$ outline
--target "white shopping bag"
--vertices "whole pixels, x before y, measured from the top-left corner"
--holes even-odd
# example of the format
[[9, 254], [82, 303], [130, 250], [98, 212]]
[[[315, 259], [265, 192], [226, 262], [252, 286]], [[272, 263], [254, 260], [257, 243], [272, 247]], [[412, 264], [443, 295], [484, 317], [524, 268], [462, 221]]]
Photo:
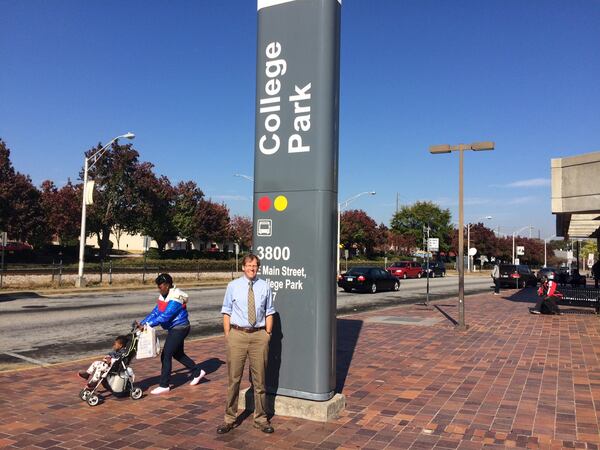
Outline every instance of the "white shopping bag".
[[151, 358], [157, 356], [160, 352], [160, 347], [156, 332], [154, 328], [146, 326], [140, 334], [138, 342], [138, 346], [136, 355], [136, 359]]

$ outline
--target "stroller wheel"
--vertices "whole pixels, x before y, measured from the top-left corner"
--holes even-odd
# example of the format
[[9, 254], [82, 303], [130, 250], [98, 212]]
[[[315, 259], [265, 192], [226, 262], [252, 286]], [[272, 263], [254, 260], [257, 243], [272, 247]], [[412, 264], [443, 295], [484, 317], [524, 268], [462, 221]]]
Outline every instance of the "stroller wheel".
[[132, 399], [137, 400], [141, 398], [143, 394], [142, 389], [138, 387], [131, 390], [130, 395]]
[[79, 396], [82, 401], [87, 401], [91, 393], [90, 391], [85, 388], [80, 391]]
[[99, 402], [99, 397], [96, 395], [91, 395], [87, 400], [87, 402], [89, 406], [96, 406]]

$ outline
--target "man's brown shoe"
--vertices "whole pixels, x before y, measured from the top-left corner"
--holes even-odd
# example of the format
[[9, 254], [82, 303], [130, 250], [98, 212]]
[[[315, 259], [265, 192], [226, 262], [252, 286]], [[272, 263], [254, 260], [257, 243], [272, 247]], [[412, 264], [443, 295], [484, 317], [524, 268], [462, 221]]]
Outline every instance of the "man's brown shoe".
[[232, 430], [234, 427], [235, 429], [235, 423], [231, 423], [231, 424], [224, 423], [217, 428], [217, 433], [220, 434], [225, 434]]
[[273, 433], [274, 431], [274, 429], [270, 423], [263, 424], [263, 425], [255, 423], [254, 426], [255, 428], [259, 429], [263, 432], [269, 434]]

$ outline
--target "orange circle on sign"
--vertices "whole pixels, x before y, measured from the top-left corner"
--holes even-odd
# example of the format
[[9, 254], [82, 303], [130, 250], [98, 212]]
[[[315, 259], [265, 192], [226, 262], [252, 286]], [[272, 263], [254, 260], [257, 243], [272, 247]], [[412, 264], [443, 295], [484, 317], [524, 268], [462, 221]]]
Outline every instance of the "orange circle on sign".
[[265, 196], [261, 197], [258, 201], [258, 207], [260, 211], [265, 212], [269, 210], [271, 205], [271, 200], [269, 197]]
[[274, 208], [278, 211], [283, 211], [287, 208], [288, 202], [287, 198], [282, 195], [280, 195], [275, 198], [274, 203]]

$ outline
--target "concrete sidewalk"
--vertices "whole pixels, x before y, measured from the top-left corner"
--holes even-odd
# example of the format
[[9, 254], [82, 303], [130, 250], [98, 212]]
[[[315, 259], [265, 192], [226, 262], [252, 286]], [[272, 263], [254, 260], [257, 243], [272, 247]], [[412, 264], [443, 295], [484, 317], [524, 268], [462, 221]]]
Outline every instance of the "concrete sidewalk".
[[[218, 436], [215, 432], [223, 417], [226, 382], [224, 347], [221, 337], [189, 342], [186, 351], [209, 371], [206, 381], [195, 387], [188, 386], [186, 373], [179, 372], [171, 379], [175, 386], [169, 394], [156, 397], [148, 395], [137, 401], [106, 396], [104, 403], [92, 408], [77, 398], [82, 384], [75, 371], [85, 368], [89, 361], [0, 374], [0, 445], [9, 448], [238, 448], [400, 449], [407, 448], [600, 448], [600, 318], [589, 309], [566, 308], [563, 316], [533, 316], [526, 310], [536, 298], [532, 289], [521, 292], [505, 291], [501, 297], [485, 294], [466, 298], [468, 332], [460, 333], [453, 330], [451, 319], [457, 315], [455, 302], [441, 300], [428, 309], [417, 304], [343, 317], [338, 320], [338, 390], [346, 395], [347, 409], [336, 422], [320, 423], [274, 416], [275, 433], [268, 436], [253, 428], [251, 417], [227, 435]], [[137, 380], [145, 390], [157, 384], [160, 365], [159, 359], [135, 361]]]

